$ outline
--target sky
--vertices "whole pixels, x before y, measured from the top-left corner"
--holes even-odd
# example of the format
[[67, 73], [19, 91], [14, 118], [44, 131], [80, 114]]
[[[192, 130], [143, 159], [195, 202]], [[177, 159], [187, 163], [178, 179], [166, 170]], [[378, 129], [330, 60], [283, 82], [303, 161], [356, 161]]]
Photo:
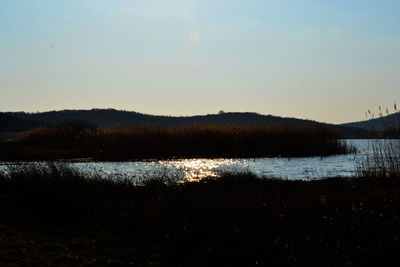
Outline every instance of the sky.
[[259, 113], [337, 123], [363, 120], [367, 109], [376, 109], [380, 106], [391, 108], [395, 102], [400, 103], [400, 0], [148, 0], [0, 0], [0, 111], [26, 111], [30, 112], [68, 109], [112, 108], [164, 115], [190, 115], [216, 113], [221, 110]]

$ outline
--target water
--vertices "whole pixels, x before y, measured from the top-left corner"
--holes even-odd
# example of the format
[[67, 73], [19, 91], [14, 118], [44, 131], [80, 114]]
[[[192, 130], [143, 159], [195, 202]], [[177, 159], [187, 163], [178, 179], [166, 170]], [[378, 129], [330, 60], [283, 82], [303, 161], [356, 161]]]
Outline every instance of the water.
[[[138, 181], [152, 177], [158, 177], [162, 176], [185, 181], [194, 181], [206, 177], [217, 177], [222, 172], [245, 172], [249, 171], [257, 175], [264, 177], [272, 177], [292, 180], [307, 179], [315, 179], [337, 177], [351, 177], [355, 175], [357, 162], [363, 157], [372, 152], [371, 140], [345, 140], [348, 144], [357, 148], [360, 153], [354, 154], [333, 156], [327, 157], [279, 158], [234, 159], [189, 159], [163, 160], [128, 162], [75, 162], [70, 164], [74, 167], [85, 172], [95, 172], [105, 177], [114, 178], [129, 178]], [[5, 168], [6, 164], [2, 164], [0, 168]]]

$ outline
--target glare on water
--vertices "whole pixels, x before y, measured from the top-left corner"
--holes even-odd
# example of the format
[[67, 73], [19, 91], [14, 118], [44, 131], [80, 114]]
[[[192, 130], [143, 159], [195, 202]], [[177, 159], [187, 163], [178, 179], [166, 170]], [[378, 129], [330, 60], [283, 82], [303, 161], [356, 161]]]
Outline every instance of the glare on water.
[[161, 160], [152, 160], [129, 162], [80, 162], [70, 163], [73, 167], [86, 172], [94, 172], [106, 178], [114, 179], [125, 178], [138, 182], [151, 178], [166, 178], [178, 181], [197, 181], [207, 177], [217, 177], [223, 172], [251, 172], [261, 177], [270, 177], [293, 180], [300, 179], [315, 179], [335, 177], [349, 177], [354, 176], [356, 169], [356, 164], [359, 159], [369, 152], [369, 140], [347, 140], [349, 144], [355, 146], [361, 152], [357, 154], [341, 155], [326, 157], [283, 158], [229, 159], [183, 159]]
[[232, 164], [233, 160], [227, 159], [211, 160], [213, 159], [181, 159], [183, 160], [163, 161], [159, 161], [159, 164], [171, 169], [176, 169], [177, 171], [181, 171], [184, 177], [184, 180], [189, 181], [197, 181], [204, 178], [209, 177], [218, 177], [216, 170], [222, 166]]

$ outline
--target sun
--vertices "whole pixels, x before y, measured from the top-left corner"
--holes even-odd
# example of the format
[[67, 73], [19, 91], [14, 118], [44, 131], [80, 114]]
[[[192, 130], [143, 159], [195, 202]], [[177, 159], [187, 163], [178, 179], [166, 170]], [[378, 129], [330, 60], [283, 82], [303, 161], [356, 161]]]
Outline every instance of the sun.
[[191, 32], [190, 34], [189, 32], [188, 39], [191, 44], [198, 44], [200, 42], [201, 38], [201, 37], [200, 33], [196, 32]]

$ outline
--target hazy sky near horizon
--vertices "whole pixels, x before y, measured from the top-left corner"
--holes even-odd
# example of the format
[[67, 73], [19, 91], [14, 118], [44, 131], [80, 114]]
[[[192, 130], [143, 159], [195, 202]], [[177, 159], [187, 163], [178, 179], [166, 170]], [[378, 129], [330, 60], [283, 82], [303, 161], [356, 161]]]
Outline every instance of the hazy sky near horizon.
[[336, 123], [363, 119], [366, 108], [392, 107], [394, 102], [400, 102], [400, 1], [394, 0], [125, 0], [0, 0], [0, 111], [42, 111], [58, 109], [93, 108], [117, 108], [155, 114], [184, 115], [215, 113], [219, 111], [252, 111], [260, 113], [311, 119]]

